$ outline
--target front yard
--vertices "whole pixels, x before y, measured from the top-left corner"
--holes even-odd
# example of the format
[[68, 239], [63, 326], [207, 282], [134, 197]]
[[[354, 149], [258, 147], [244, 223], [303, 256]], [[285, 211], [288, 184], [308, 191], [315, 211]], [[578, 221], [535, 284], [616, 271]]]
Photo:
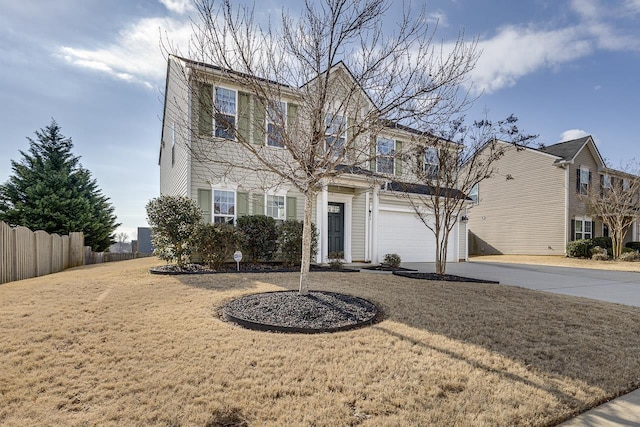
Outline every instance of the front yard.
[[382, 274], [311, 273], [312, 289], [349, 293], [376, 302], [386, 312], [386, 319], [372, 327], [333, 334], [291, 335], [249, 331], [219, 320], [217, 310], [225, 301], [244, 294], [297, 288], [298, 275], [294, 273], [184, 276], [151, 276], [146, 269], [162, 262], [149, 258], [79, 268], [48, 276], [0, 285], [0, 425], [225, 425], [326, 425], [552, 425], [601, 402], [640, 386], [640, 309], [498, 285], [420, 281]]

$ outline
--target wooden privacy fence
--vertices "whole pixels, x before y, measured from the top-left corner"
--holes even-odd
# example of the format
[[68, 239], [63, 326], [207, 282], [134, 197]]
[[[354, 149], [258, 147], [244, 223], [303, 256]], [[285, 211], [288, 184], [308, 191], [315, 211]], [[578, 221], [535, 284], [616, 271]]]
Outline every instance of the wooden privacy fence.
[[67, 268], [84, 265], [84, 237], [82, 232], [71, 232], [67, 237], [40, 231], [33, 232], [25, 227], [11, 227], [0, 220], [0, 283], [40, 276], [61, 271]]
[[125, 253], [105, 252], [93, 252], [91, 246], [84, 246], [84, 261], [85, 265], [95, 264], [118, 261], [128, 260], [151, 256], [152, 255], [146, 254], [142, 254], [135, 252], [133, 253], [129, 252]]

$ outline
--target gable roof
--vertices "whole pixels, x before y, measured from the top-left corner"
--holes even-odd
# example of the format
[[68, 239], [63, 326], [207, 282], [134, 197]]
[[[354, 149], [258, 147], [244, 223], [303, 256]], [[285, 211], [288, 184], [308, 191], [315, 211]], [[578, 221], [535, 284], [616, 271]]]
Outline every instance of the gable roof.
[[587, 136], [572, 140], [562, 142], [549, 146], [541, 148], [540, 151], [559, 157], [559, 159], [555, 162], [556, 164], [568, 162], [573, 162], [578, 154], [586, 147], [588, 147], [599, 166], [604, 168], [606, 165], [591, 135], [587, 135]]

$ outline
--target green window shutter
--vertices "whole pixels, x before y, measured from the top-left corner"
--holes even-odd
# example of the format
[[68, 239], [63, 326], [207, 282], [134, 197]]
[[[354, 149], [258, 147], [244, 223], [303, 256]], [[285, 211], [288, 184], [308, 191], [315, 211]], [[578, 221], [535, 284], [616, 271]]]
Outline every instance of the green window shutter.
[[212, 218], [211, 205], [212, 207], [211, 198], [211, 190], [205, 189], [198, 189], [198, 202], [199, 206], [202, 211], [203, 215], [203, 223], [212, 223]]
[[237, 217], [249, 215], [248, 214], [249, 210], [248, 201], [248, 193], [242, 192], [238, 192], [236, 198], [237, 196]]
[[298, 105], [290, 103], [288, 103], [287, 106], [287, 126], [288, 130], [290, 133], [294, 133], [297, 125], [298, 115]]
[[376, 166], [377, 144], [377, 139], [374, 137], [371, 138], [370, 149], [370, 171], [376, 173]]
[[347, 147], [346, 158], [351, 161], [355, 161], [356, 157], [356, 148], [354, 138], [353, 125], [354, 121], [350, 118], [347, 118]]
[[253, 204], [253, 214], [256, 215], [264, 215], [265, 213], [264, 202], [264, 194], [253, 194], [252, 198]]
[[402, 160], [401, 156], [402, 152], [402, 148], [403, 144], [402, 141], [396, 141], [395, 156], [395, 175], [399, 175], [398, 176], [402, 175]]
[[569, 239], [570, 241], [574, 241], [575, 239], [575, 220], [571, 220], [571, 234]]
[[198, 133], [202, 136], [211, 136], [213, 133], [213, 89], [212, 85], [204, 83], [199, 84], [198, 99]]
[[257, 145], [264, 145], [266, 144], [265, 140], [266, 136], [265, 129], [266, 125], [265, 120], [266, 119], [265, 106], [258, 99], [254, 98], [253, 100], [254, 108], [253, 135], [253, 143]]
[[240, 141], [244, 141], [248, 142], [249, 138], [250, 120], [250, 98], [249, 94], [242, 92], [238, 92], [238, 136]]
[[286, 219], [289, 220], [296, 220], [297, 218], [297, 197], [287, 196], [286, 199]]

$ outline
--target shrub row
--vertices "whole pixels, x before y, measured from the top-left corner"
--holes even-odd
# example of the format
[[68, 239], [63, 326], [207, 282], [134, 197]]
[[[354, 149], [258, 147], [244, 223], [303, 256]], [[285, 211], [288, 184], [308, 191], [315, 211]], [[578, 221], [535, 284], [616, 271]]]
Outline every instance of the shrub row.
[[[243, 260], [255, 263], [272, 261], [277, 258], [287, 266], [299, 265], [302, 257], [302, 244], [303, 222], [295, 220], [288, 220], [278, 224], [273, 218], [261, 215], [238, 217], [237, 226], [226, 224], [201, 224], [193, 236], [191, 244], [196, 252], [200, 255], [202, 261], [212, 268], [217, 269], [224, 263], [231, 260], [233, 253], [237, 250], [241, 250], [243, 254]], [[318, 233], [314, 224], [312, 224], [312, 235], [311, 254], [317, 252]]]
[[597, 237], [590, 239], [584, 239], [573, 241], [568, 243], [566, 248], [568, 257], [585, 258], [591, 258], [592, 254], [592, 250], [596, 247], [599, 247], [605, 250], [610, 257], [612, 250], [612, 241], [610, 237]]

